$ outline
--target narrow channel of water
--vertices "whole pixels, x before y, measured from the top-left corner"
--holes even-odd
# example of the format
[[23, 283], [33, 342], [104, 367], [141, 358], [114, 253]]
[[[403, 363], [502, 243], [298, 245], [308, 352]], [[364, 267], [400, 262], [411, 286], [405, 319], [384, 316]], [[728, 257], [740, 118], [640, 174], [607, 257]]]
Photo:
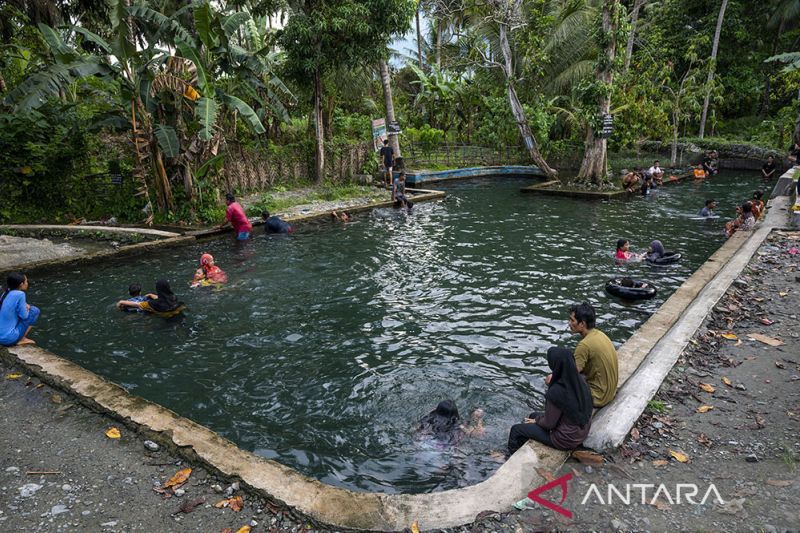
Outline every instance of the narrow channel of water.
[[[72, 269], [31, 281], [29, 300], [44, 310], [34, 337], [40, 345], [214, 430], [243, 447], [334, 485], [381, 492], [421, 492], [465, 486], [485, 479], [500, 466], [489, 457], [489, 450], [504, 450], [508, 428], [541, 404], [546, 349], [555, 343], [574, 347], [578, 339], [567, 331], [566, 315], [569, 304], [586, 299], [598, 308], [600, 328], [620, 344], [722, 243], [724, 218], [710, 222], [689, 220], [709, 196], [718, 200], [720, 214], [728, 215], [762, 183], [754, 174], [724, 174], [707, 181], [667, 186], [651, 197], [606, 202], [524, 195], [518, 189], [531, 182], [519, 179], [479, 179], [439, 186], [449, 194], [445, 200], [417, 205], [411, 214], [386, 208], [360, 215], [347, 226], [324, 223], [302, 225], [292, 236], [266, 236], [256, 227], [254, 239], [241, 247], [229, 238]], [[454, 398], [464, 418], [478, 405], [486, 410], [487, 434], [446, 449], [413, 438], [414, 423], [444, 398]], [[183, 318], [169, 321], [116, 311], [113, 303], [126, 296], [127, 284], [140, 281], [148, 292], [158, 276], [168, 278], [188, 309]], [[612, 258], [615, 242], [620, 236], [630, 238], [633, 250], [643, 250], [654, 237], [685, 256], [679, 265], [657, 268], [643, 264], [615, 265]], [[656, 300], [625, 305], [605, 295], [603, 288], [608, 278], [625, 273], [648, 281], [660, 288]], [[188, 283], [203, 251], [211, 252], [232, 281], [223, 290], [189, 289]]]

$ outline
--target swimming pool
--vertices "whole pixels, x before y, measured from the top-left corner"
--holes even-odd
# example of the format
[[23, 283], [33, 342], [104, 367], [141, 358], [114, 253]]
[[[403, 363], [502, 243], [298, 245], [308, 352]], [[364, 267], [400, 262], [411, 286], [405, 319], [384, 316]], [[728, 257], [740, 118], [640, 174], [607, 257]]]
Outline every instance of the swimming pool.
[[[31, 281], [29, 300], [44, 310], [34, 338], [44, 347], [216, 431], [243, 447], [336, 486], [382, 492], [421, 492], [470, 485], [487, 478], [499, 465], [489, 457], [489, 450], [504, 450], [508, 428], [541, 403], [546, 364], [542, 355], [553, 343], [574, 347], [578, 339], [566, 330], [566, 309], [571, 302], [588, 300], [598, 308], [599, 326], [616, 342], [623, 342], [721, 243], [724, 218], [711, 222], [689, 220], [708, 196], [716, 199], [723, 215], [761, 184], [756, 175], [730, 174], [699, 183], [684, 183], [663, 188], [652, 198], [595, 202], [519, 194], [519, 188], [530, 181], [515, 179], [478, 179], [441, 186], [449, 194], [444, 201], [418, 204], [412, 213], [384, 208], [360, 215], [349, 225], [322, 223], [299, 226], [293, 236], [265, 236], [256, 227], [255, 238], [242, 246], [227, 238], [151, 254], [77, 267]], [[487, 434], [446, 449], [413, 437], [414, 422], [445, 398], [454, 398], [464, 418], [477, 405], [486, 410]], [[166, 277], [189, 309], [182, 319], [168, 321], [116, 311], [114, 303], [125, 296], [128, 283], [138, 281], [151, 291], [156, 277]], [[685, 255], [680, 265], [658, 268], [643, 264], [615, 265], [611, 258], [617, 237], [628, 237], [635, 251], [657, 238]], [[607, 279], [624, 273], [645, 279], [660, 287], [656, 299], [626, 306], [607, 296], [603, 289]], [[211, 252], [232, 281], [222, 290], [187, 288], [202, 251]]]

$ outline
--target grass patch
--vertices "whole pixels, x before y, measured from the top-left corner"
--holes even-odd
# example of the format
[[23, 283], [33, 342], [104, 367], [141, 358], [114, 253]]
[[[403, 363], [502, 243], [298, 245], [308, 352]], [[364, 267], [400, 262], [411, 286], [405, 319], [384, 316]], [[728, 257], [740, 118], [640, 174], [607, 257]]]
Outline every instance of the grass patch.
[[647, 405], [647, 409], [653, 412], [658, 414], [662, 414], [666, 413], [667, 409], [666, 405], [663, 401], [655, 400], [650, 400]]
[[[325, 184], [313, 188], [301, 194], [288, 193], [284, 190], [273, 190], [262, 195], [257, 201], [250, 204], [246, 209], [246, 215], [251, 216], [258, 216], [265, 210], [271, 213], [280, 212], [301, 205], [324, 201], [341, 201], [374, 196], [378, 190], [373, 187], [351, 184], [339, 185]], [[386, 191], [380, 191], [384, 196]]]

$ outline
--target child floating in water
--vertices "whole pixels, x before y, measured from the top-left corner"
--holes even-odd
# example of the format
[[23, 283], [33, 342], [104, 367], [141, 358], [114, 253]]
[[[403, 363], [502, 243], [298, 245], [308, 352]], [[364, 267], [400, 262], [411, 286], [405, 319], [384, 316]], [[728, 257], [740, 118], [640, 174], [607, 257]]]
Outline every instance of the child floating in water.
[[[147, 297], [141, 295], [141, 285], [137, 283], [133, 283], [129, 285], [129, 297], [127, 301], [134, 302], [143, 302], [147, 300]], [[141, 308], [137, 307], [126, 307], [122, 309], [129, 312], [143, 312]]]
[[629, 251], [629, 241], [626, 239], [619, 239], [617, 242], [617, 247], [615, 257], [616, 260], [623, 261], [640, 261], [644, 254], [635, 254]]
[[191, 283], [191, 287], [205, 286], [211, 284], [222, 284], [228, 282], [227, 275], [219, 267], [215, 265], [213, 256], [205, 252], [201, 257], [200, 262], [200, 267], [195, 273], [193, 282]]

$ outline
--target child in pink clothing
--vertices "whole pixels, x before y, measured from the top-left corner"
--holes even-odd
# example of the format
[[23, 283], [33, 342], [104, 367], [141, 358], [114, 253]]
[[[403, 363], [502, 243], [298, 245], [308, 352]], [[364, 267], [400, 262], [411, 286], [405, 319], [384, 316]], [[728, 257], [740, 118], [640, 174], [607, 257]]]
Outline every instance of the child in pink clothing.
[[617, 246], [616, 250], [615, 259], [621, 261], [636, 261], [641, 260], [642, 256], [639, 254], [635, 254], [629, 251], [629, 241], [625, 239], [619, 239], [617, 242]]

